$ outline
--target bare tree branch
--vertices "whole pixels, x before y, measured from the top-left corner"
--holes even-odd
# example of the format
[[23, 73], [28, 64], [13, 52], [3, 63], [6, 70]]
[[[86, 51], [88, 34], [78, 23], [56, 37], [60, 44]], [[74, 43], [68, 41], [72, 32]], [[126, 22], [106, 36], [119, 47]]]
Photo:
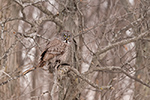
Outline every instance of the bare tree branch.
[[[112, 71], [119, 70], [117, 71], [121, 72], [127, 76], [135, 81], [140, 83], [144, 85], [149, 88], [150, 88], [150, 86], [141, 80], [137, 78], [136, 78], [125, 71], [126, 70], [121, 69], [121, 67], [117, 66], [107, 66], [105, 67], [96, 67], [90, 70], [83, 74], [85, 74], [86, 75], [91, 73], [95, 71]], [[76, 71], [76, 73], [77, 73], [77, 72]], [[81, 77], [82, 77], [82, 76], [81, 75]]]
[[[96, 84], [92, 82], [84, 76], [80, 74], [78, 70], [72, 67], [68, 67], [68, 69], [72, 71], [80, 78], [84, 81], [86, 82], [93, 87], [99, 90], [111, 89], [113, 87], [111, 86], [99, 86]], [[102, 70], [102, 69], [101, 68], [101, 70]]]
[[134, 42], [143, 37], [149, 33], [149, 30], [145, 31], [145, 32], [141, 34], [136, 37], [130, 39], [126, 39], [112, 44], [110, 44], [96, 53], [95, 55], [99, 55], [115, 47], [120, 45], [124, 45], [129, 43]]
[[55, 23], [55, 24], [61, 27], [63, 27], [62, 22], [57, 16], [57, 14], [55, 15], [44, 7], [42, 6], [38, 3], [33, 3], [32, 5], [37, 8], [45, 14], [49, 16], [48, 19], [45, 19], [53, 22]]

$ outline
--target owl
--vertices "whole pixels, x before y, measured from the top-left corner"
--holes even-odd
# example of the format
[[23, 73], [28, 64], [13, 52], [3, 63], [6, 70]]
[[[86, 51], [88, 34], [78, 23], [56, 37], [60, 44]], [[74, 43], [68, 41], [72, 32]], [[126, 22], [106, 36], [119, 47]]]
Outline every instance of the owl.
[[46, 65], [46, 63], [49, 67], [49, 72], [52, 73], [53, 73], [53, 72], [55, 68], [58, 64], [59, 63], [64, 62], [66, 59], [68, 55], [68, 50], [70, 45], [71, 39], [71, 33], [68, 31], [63, 31], [61, 32], [51, 41], [46, 45], [46, 49], [42, 52], [40, 61], [39, 66], [40, 67], [42, 67]]

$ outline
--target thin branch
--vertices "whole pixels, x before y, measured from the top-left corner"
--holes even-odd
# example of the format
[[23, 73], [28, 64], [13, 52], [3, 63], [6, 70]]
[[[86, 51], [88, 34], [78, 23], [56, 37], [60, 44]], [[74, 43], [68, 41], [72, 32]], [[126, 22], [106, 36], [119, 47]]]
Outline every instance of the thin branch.
[[11, 50], [15, 47], [18, 42], [19, 41], [15, 41], [7, 50], [0, 58], [0, 61], [2, 59], [6, 59]]
[[[96, 28], [106, 24], [109, 22], [111, 21], [109, 20], [112, 20], [119, 19], [126, 16], [126, 15], [134, 13], [132, 12], [125, 14], [122, 16], [117, 17], [114, 19], [113, 19], [114, 17], [111, 18], [106, 20], [107, 21], [99, 22], [93, 26], [85, 29], [82, 31], [78, 33], [80, 34], [75, 35], [74, 38], [78, 37], [80, 35], [85, 34], [90, 31]], [[140, 17], [142, 18], [139, 18], [135, 20], [128, 25], [125, 26], [116, 33], [117, 34], [122, 34], [120, 33], [124, 30], [126, 30], [132, 26], [135, 26], [136, 24], [144, 19], [144, 17]]]
[[13, 18], [7, 19], [3, 22], [1, 23], [5, 23], [4, 24], [11, 21], [21, 20], [29, 24], [29, 26], [30, 24], [32, 28], [34, 25], [34, 24], [26, 20], [24, 17], [19, 17], [21, 18]]
[[150, 88], [150, 85], [147, 84], [142, 81], [142, 80], [132, 76], [122, 69], [121, 72], [123, 73], [130, 78], [136, 81], [149, 88]]
[[33, 67], [29, 69], [17, 76], [10, 78], [7, 80], [1, 83], [0, 82], [0, 86], [4, 85], [13, 80], [15, 80], [21, 77], [22, 76], [24, 76], [29, 73], [35, 70], [37, 67]]
[[33, 3], [32, 5], [37, 8], [42, 12], [47, 15], [48, 15], [49, 18], [47, 19], [46, 20], [54, 22], [55, 24], [61, 27], [63, 27], [62, 22], [57, 16], [58, 14], [55, 15], [50, 11], [44, 7], [42, 6], [38, 3]]
[[80, 74], [78, 70], [72, 67], [67, 67], [72, 71], [80, 78], [84, 81], [86, 82], [93, 87], [100, 90], [109, 89], [113, 88], [112, 87], [111, 85], [109, 86], [101, 86], [101, 87], [94, 83], [90, 80], [88, 79], [84, 76]]
[[116, 66], [108, 66], [104, 67], [96, 67], [92, 68], [83, 74], [86, 75], [92, 73], [95, 71], [112, 71], [118, 69], [120, 70], [120, 67]]
[[99, 55], [115, 47], [115, 46], [124, 45], [129, 43], [134, 42], [148, 34], [149, 30], [146, 31], [138, 36], [136, 37], [134, 37], [130, 39], [126, 39], [112, 44], [110, 44], [96, 53], [96, 55]]
[[107, 66], [105, 67], [96, 67], [86, 72], [84, 75], [86, 75], [95, 71], [110, 71], [119, 70], [117, 71], [121, 72], [130, 78], [136, 81], [137, 82], [138, 82], [147, 87], [150, 88], [150, 85], [147, 84], [142, 81], [142, 80], [135, 77], [131, 75], [121, 68], [122, 67], [116, 66]]
[[[47, 9], [45, 8], [47, 7], [42, 6], [38, 3], [33, 3], [32, 5], [37, 8], [45, 14], [50, 16], [53, 17], [54, 16], [52, 12], [51, 12]], [[43, 2], [44, 2], [44, 1], [43, 0]]]

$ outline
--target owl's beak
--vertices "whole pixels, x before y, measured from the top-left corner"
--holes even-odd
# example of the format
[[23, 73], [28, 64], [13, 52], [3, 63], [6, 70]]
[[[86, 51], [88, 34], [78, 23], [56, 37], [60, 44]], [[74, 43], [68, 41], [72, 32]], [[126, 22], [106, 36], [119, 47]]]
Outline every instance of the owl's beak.
[[68, 42], [68, 38], [66, 38], [66, 44]]

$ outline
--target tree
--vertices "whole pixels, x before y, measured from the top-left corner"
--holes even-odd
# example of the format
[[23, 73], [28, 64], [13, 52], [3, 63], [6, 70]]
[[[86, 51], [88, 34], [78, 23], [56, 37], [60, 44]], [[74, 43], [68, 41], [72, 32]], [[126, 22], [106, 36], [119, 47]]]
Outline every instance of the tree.
[[[149, 75], [149, 23], [150, 19], [149, 18], [150, 12], [149, 8], [150, 4], [150, 0], [139, 0], [135, 1], [125, 0], [96, 0], [92, 1], [82, 0], [47, 0], [43, 1], [29, 0], [1, 0], [0, 13], [1, 36], [0, 41], [0, 90], [0, 95], [3, 100], [9, 99], [18, 100], [37, 99], [44, 100], [42, 99], [51, 100], [130, 100], [147, 100], [150, 94]], [[56, 74], [50, 74], [48, 71], [48, 66], [29, 71], [27, 70], [36, 66], [39, 62], [40, 55], [44, 49], [46, 45], [55, 35], [62, 30], [67, 30], [71, 32], [73, 36], [73, 40], [72, 40], [68, 58], [65, 65], [61, 64]]]

